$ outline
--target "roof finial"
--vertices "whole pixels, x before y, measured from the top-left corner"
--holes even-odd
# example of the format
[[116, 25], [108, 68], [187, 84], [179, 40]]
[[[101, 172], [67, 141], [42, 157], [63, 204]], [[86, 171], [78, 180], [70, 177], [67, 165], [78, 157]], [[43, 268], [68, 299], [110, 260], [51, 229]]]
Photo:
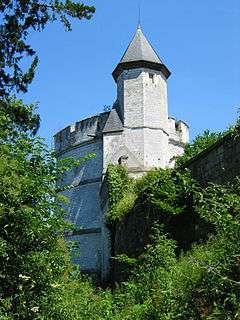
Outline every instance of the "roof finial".
[[139, 8], [138, 12], [139, 10], [138, 15], [138, 24], [137, 28], [140, 29], [141, 29], [141, 10], [142, 0], [139, 0], [139, 6], [138, 10]]

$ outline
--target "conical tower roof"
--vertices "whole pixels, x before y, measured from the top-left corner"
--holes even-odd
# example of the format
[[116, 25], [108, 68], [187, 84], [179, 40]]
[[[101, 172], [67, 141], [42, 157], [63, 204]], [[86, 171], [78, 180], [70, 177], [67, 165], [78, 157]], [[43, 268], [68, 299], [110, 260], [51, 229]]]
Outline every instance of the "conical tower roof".
[[142, 31], [140, 26], [138, 26], [137, 30], [132, 40], [124, 54], [120, 62], [121, 63], [133, 61], [137, 61], [141, 60], [158, 63], [162, 64], [162, 62], [147, 39], [146, 38]]
[[141, 28], [139, 25], [133, 38], [124, 54], [119, 63], [113, 72], [113, 76], [116, 81], [123, 70], [144, 67], [156, 70], [160, 70], [167, 79], [170, 75], [170, 72], [159, 57], [143, 33]]

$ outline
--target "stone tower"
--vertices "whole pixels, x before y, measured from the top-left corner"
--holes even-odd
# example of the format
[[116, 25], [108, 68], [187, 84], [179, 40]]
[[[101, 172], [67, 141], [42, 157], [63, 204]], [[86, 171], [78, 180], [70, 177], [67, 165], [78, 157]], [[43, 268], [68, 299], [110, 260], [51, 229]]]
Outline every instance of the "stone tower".
[[168, 148], [168, 117], [167, 94], [167, 79], [170, 75], [170, 72], [160, 59], [145, 37], [139, 25], [134, 37], [113, 73], [113, 76], [117, 84], [117, 90], [118, 112], [125, 128], [127, 137], [125, 140], [127, 144], [132, 141], [134, 146], [129, 144], [129, 149], [134, 151], [138, 160], [142, 170], [157, 167], [163, 167], [167, 166], [169, 161]]
[[103, 280], [109, 272], [110, 245], [108, 229], [105, 225], [104, 216], [107, 209], [107, 196], [103, 191], [103, 179], [109, 163], [127, 165], [130, 175], [137, 177], [154, 168], [172, 167], [174, 164], [173, 157], [183, 153], [184, 144], [188, 142], [188, 126], [182, 121], [177, 121], [168, 115], [167, 82], [170, 72], [149, 43], [139, 26], [131, 42], [119, 63], [113, 72], [113, 77], [117, 85], [117, 98], [111, 110], [80, 121], [64, 129], [55, 135], [55, 147], [59, 158], [71, 156], [77, 158], [92, 152], [97, 156], [71, 172], [64, 177], [63, 182], [71, 185], [71, 189], [64, 193], [70, 198], [71, 204], [67, 208], [70, 220], [78, 226], [79, 230], [70, 235], [71, 239], [78, 241], [80, 246], [80, 257], [75, 258], [75, 262], [80, 264], [83, 271], [98, 273]]

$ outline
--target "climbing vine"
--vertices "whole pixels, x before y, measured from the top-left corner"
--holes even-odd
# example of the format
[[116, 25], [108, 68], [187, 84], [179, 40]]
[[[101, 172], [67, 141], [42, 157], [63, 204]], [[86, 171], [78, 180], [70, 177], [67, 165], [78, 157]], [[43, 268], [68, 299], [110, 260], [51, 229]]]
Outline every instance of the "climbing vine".
[[118, 165], [109, 165], [107, 172], [108, 193], [109, 201], [109, 210], [107, 216], [109, 223], [120, 219], [130, 206], [135, 199], [134, 188], [134, 180], [129, 177], [128, 172], [126, 167]]
[[124, 194], [126, 190], [125, 187], [129, 184], [130, 178], [129, 180], [127, 169], [124, 167], [119, 165], [115, 166], [111, 164], [108, 168], [107, 173], [108, 188], [109, 202], [109, 206], [112, 207], [119, 201]]

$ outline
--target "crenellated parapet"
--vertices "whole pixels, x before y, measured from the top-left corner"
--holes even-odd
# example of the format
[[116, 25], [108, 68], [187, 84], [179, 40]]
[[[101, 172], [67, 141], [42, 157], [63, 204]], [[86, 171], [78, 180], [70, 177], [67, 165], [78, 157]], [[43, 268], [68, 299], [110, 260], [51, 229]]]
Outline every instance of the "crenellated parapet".
[[176, 120], [175, 118], [171, 117], [168, 118], [169, 124], [169, 140], [173, 142], [175, 141], [180, 143], [184, 144], [188, 143], [189, 139], [189, 127], [184, 121], [180, 120]]
[[68, 149], [76, 146], [81, 144], [88, 143], [100, 136], [107, 120], [109, 112], [105, 112], [94, 116], [84, 119], [69, 126], [58, 132], [54, 137], [55, 149], [57, 153], [61, 153]]

